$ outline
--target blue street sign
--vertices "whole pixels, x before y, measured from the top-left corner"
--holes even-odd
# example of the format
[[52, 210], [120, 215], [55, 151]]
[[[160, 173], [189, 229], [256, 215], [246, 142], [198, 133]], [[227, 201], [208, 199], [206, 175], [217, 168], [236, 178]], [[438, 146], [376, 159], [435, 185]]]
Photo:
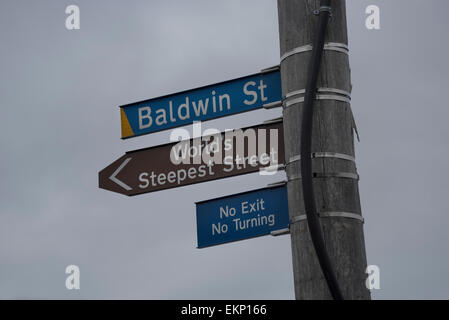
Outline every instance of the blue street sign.
[[277, 103], [282, 101], [280, 72], [278, 68], [273, 68], [264, 72], [220, 83], [178, 93], [121, 106], [121, 126], [123, 139], [173, 128], [190, 124], [196, 121], [204, 121], [249, 111]]
[[289, 224], [289, 220], [286, 185], [276, 187], [266, 188], [196, 203], [197, 229], [198, 248], [202, 248], [225, 243], [267, 235], [274, 231], [288, 228]]

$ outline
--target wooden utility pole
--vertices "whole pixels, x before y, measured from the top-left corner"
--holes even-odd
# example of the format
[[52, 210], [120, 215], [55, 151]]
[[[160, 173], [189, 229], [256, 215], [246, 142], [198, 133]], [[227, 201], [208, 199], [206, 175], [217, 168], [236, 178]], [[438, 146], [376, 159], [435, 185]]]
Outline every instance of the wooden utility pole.
[[[328, 27], [320, 73], [318, 79], [318, 89], [314, 107], [312, 142], [312, 169], [315, 177], [313, 183], [317, 208], [327, 250], [344, 298], [349, 299], [370, 299], [370, 293], [365, 284], [367, 276], [365, 272], [367, 266], [358, 185], [358, 178], [354, 156], [354, 132], [355, 126], [350, 104], [351, 86], [345, 0], [332, 0], [332, 16]], [[314, 11], [320, 8], [320, 0], [278, 0], [282, 87], [282, 91], [285, 98], [283, 107], [286, 168], [288, 180], [288, 195], [295, 293], [296, 299], [332, 299], [321, 269], [310, 237], [305, 213], [301, 180], [300, 157], [301, 116], [307, 79], [307, 69], [316, 32], [318, 19]]]

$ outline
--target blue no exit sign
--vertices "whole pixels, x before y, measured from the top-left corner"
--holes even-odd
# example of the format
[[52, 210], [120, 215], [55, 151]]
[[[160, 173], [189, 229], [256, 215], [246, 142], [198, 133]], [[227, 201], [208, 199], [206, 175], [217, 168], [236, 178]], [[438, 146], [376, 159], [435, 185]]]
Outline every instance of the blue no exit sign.
[[280, 71], [278, 67], [274, 67], [256, 74], [203, 87], [164, 96], [121, 106], [121, 126], [123, 139], [191, 124], [195, 121], [204, 121], [254, 110], [275, 103], [280, 103], [282, 99]]
[[288, 228], [289, 224], [289, 220], [286, 185], [276, 187], [260, 189], [238, 194], [196, 203], [197, 229], [198, 248], [202, 248], [225, 243], [267, 235], [274, 231]]

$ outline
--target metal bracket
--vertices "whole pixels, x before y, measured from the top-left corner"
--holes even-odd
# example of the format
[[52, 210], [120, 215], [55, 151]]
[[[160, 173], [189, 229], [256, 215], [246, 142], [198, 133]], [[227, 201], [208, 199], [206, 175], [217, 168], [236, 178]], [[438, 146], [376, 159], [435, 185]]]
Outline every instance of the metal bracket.
[[273, 183], [271, 183], [267, 185], [267, 188], [273, 188], [285, 185], [288, 182], [284, 180], [279, 182]]
[[282, 171], [285, 169], [285, 165], [283, 164], [275, 164], [277, 165], [273, 165], [265, 167], [261, 167], [259, 170], [260, 173], [264, 175], [269, 173], [274, 172]]
[[281, 122], [283, 121], [283, 117], [279, 117], [279, 118], [272, 119], [264, 121], [263, 123], [264, 125], [276, 123]]
[[264, 103], [263, 108], [266, 109], [271, 109], [279, 107], [282, 107], [283, 106], [283, 102], [281, 101], [276, 101], [271, 103], [265, 104]]
[[277, 66], [274, 66], [267, 68], [261, 70], [260, 73], [262, 74], [272, 72], [272, 71], [276, 71], [280, 69], [280, 65], [275, 65]]
[[[364, 218], [359, 214], [347, 212], [321, 212], [317, 215], [321, 218], [334, 218], [336, 217], [341, 218], [345, 218], [354, 219], [364, 223]], [[306, 214], [302, 214], [294, 217], [290, 220], [290, 224], [292, 224], [307, 220], [307, 216]]]
[[288, 228], [284, 228], [286, 229], [283, 229], [272, 231], [270, 233], [271, 236], [276, 236], [274, 237], [278, 236], [285, 235], [290, 233], [290, 229]]

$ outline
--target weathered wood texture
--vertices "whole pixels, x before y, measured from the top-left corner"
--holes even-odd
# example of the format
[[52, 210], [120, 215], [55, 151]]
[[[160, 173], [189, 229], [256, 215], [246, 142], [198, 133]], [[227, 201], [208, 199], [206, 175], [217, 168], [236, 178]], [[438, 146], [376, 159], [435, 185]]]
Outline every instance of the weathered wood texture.
[[[365, 284], [366, 256], [362, 222], [354, 219], [338, 217], [325, 217], [320, 219], [327, 248], [345, 299], [370, 299], [370, 293]], [[354, 136], [352, 111], [349, 103], [332, 100], [316, 100], [314, 104], [314, 112], [312, 142], [312, 152], [334, 152], [354, 156]], [[332, 299], [323, 276], [309, 234], [307, 220], [291, 224], [291, 238], [296, 299]], [[294, 48], [313, 43], [317, 27], [318, 17], [313, 15], [313, 11], [319, 8], [319, 0], [278, 0], [278, 6], [281, 56]], [[361, 214], [358, 185], [358, 180], [333, 177], [331, 178], [314, 178], [314, 188], [318, 212], [345, 212]], [[349, 58], [347, 54], [325, 50], [317, 87], [341, 89], [350, 92], [351, 88]], [[311, 51], [287, 57], [281, 64], [283, 94], [306, 88], [307, 66], [311, 55]], [[284, 133], [286, 160], [300, 154], [300, 142], [301, 118], [303, 103], [297, 103], [284, 109]], [[333, 10], [325, 42], [348, 43], [345, 0], [332, 0]], [[323, 173], [346, 172], [356, 173], [355, 162], [332, 158], [318, 158], [313, 160], [313, 171]], [[288, 195], [290, 218], [305, 214], [302, 192], [301, 179], [288, 182]], [[287, 177], [300, 176], [300, 163], [297, 161], [287, 166]]]

